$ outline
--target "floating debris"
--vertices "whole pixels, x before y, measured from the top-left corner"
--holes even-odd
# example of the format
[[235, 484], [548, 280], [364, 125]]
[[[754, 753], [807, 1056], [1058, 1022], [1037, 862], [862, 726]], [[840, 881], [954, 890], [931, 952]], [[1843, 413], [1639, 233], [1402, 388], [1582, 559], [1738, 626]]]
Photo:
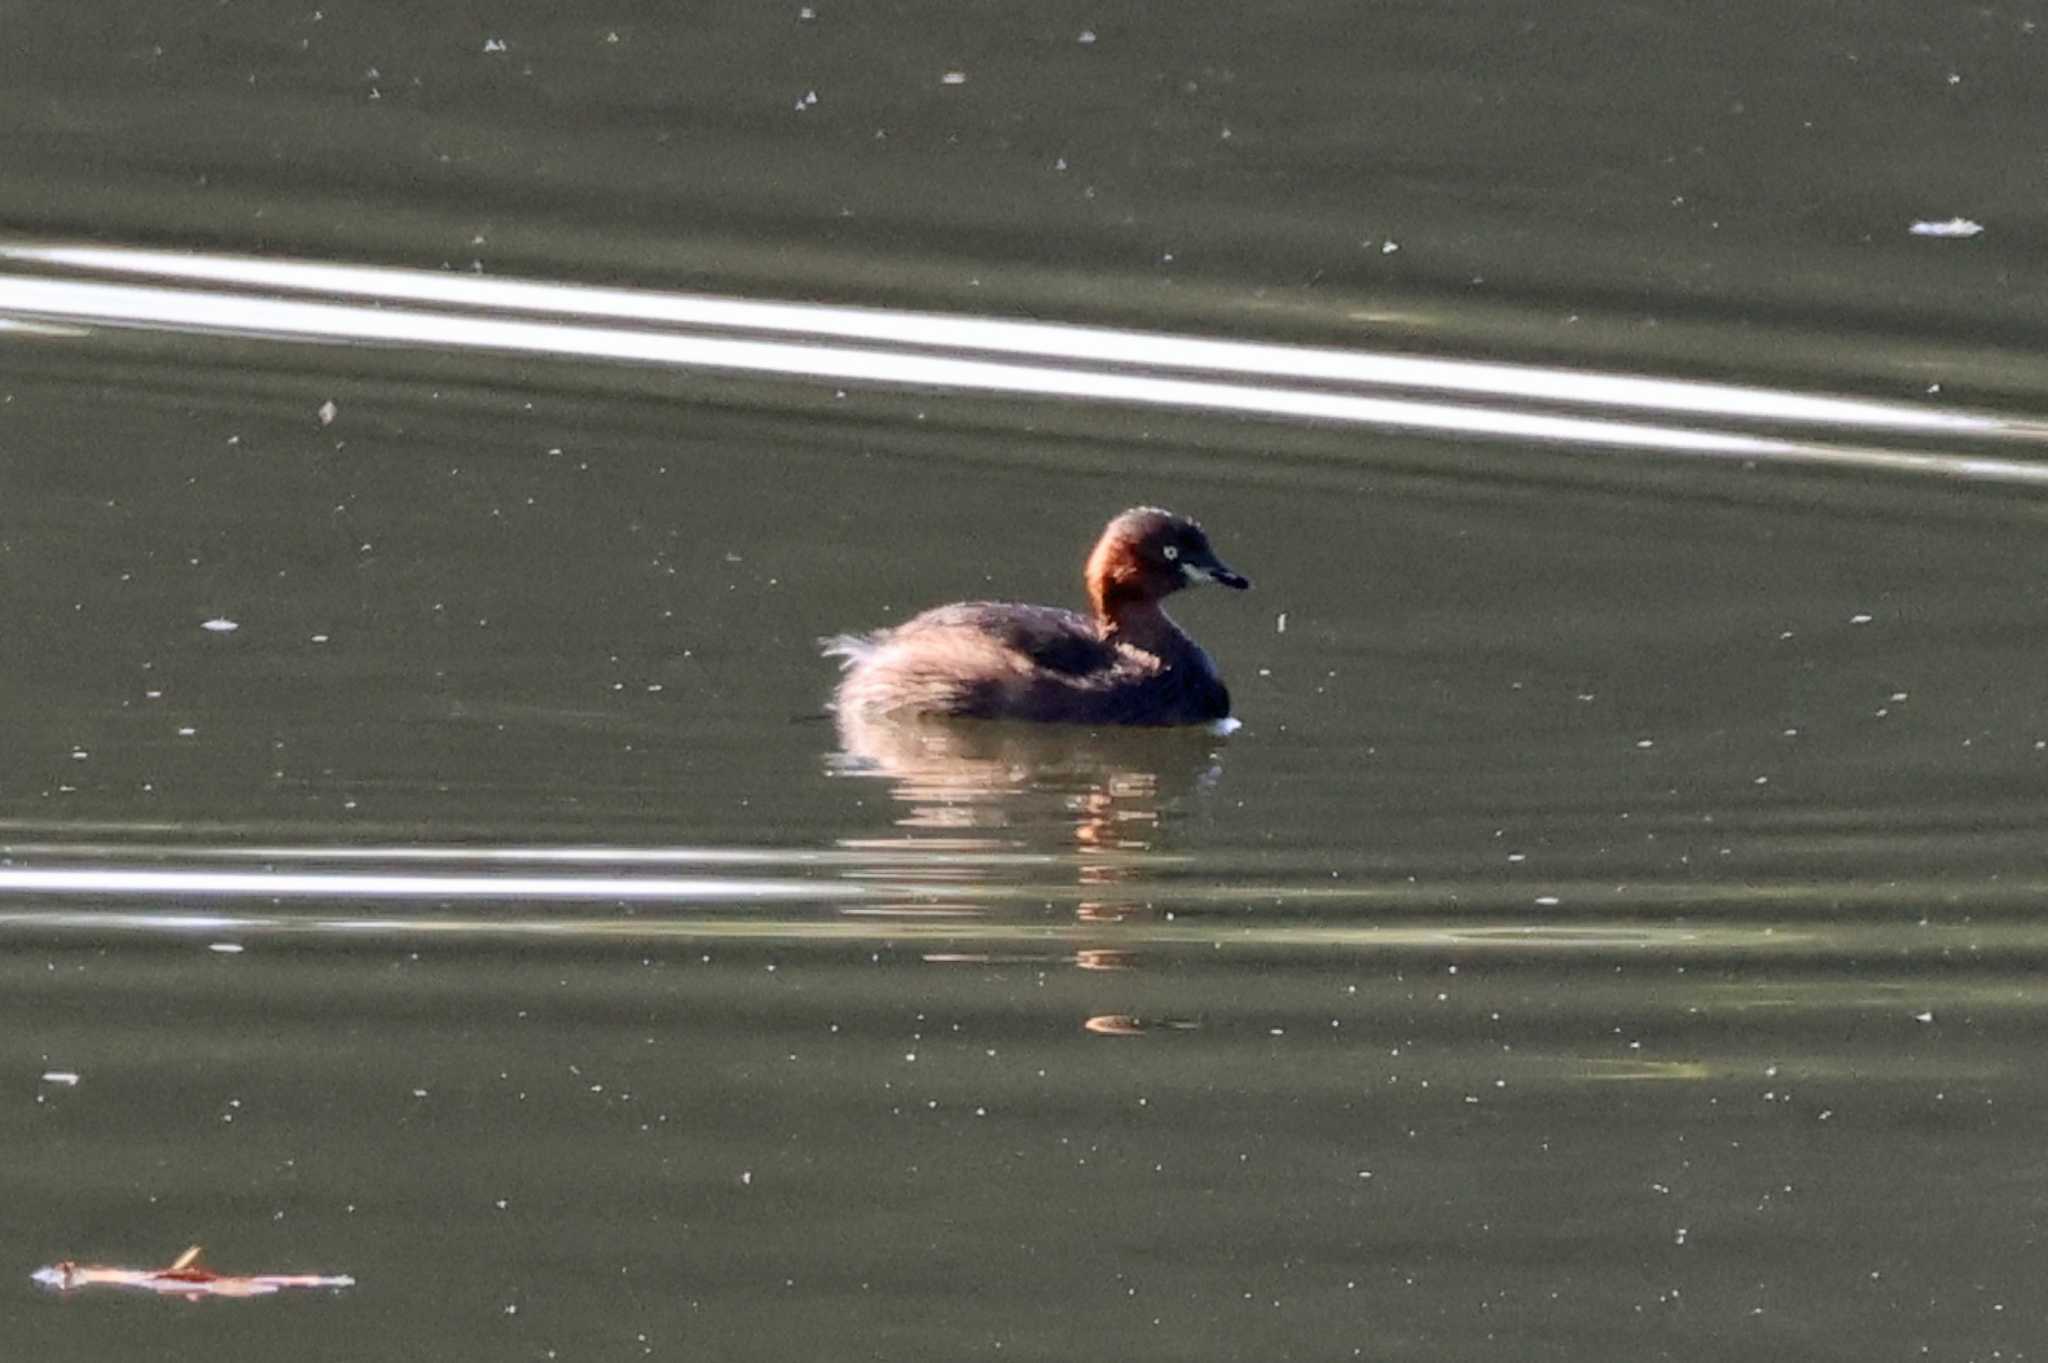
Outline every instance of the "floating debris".
[[215, 617], [202, 622], [201, 628], [209, 632], [222, 633], [230, 633], [239, 629], [239, 622], [223, 617]]
[[1197, 1029], [1200, 1024], [1192, 1020], [1178, 1019], [1147, 1019], [1125, 1014], [1105, 1014], [1088, 1017], [1083, 1023], [1084, 1030], [1097, 1035], [1116, 1036], [1137, 1036], [1162, 1031], [1184, 1031]]
[[141, 1270], [78, 1263], [68, 1260], [36, 1270], [30, 1277], [41, 1286], [67, 1292], [88, 1287], [127, 1288], [196, 1300], [206, 1297], [251, 1297], [271, 1295], [288, 1288], [345, 1288], [355, 1286], [355, 1279], [348, 1275], [294, 1274], [222, 1275], [200, 1265], [201, 1246], [194, 1245], [163, 1269]]
[[333, 424], [338, 415], [338, 405], [330, 398], [317, 409], [317, 414], [320, 425], [324, 427]]
[[81, 1076], [77, 1072], [52, 1070], [43, 1073], [40, 1077], [42, 1082], [68, 1087], [75, 1087], [79, 1084]]
[[1927, 220], [1913, 222], [1909, 230], [1912, 235], [1926, 237], [1955, 239], [1976, 237], [1985, 230], [1982, 224], [1965, 218], [1957, 217], [1946, 220], [1937, 221]]

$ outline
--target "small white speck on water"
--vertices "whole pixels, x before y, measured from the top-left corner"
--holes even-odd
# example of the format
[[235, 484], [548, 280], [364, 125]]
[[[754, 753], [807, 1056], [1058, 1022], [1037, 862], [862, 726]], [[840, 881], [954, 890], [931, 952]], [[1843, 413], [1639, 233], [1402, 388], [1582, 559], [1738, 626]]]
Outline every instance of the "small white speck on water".
[[323, 402], [317, 410], [317, 414], [320, 425], [324, 427], [333, 424], [338, 415], [338, 405], [330, 399]]
[[217, 942], [208, 944], [208, 950], [218, 954], [231, 955], [243, 953], [245, 949], [242, 944], [230, 942]]
[[1535, 902], [1538, 906], [1549, 907], [1553, 907], [1559, 905], [1560, 901], [1559, 897], [1546, 895], [1537, 897]]
[[966, 84], [967, 76], [963, 71], [954, 70], [945, 72], [941, 78], [941, 84], [949, 86], [957, 86]]
[[1871, 614], [1865, 613], [1859, 613], [1849, 617], [1849, 623], [1853, 625], [1862, 625], [1871, 623], [1874, 618]]
[[80, 1075], [76, 1072], [56, 1070], [43, 1072], [40, 1078], [42, 1082], [53, 1084], [65, 1087], [76, 1087], [80, 1081]]
[[1282, 612], [1278, 614], [1276, 621], [1276, 633], [1284, 634], [1286, 632], [1288, 617], [1287, 612]]
[[201, 628], [209, 632], [218, 633], [230, 633], [239, 629], [239, 622], [225, 617], [215, 617], [202, 622]]

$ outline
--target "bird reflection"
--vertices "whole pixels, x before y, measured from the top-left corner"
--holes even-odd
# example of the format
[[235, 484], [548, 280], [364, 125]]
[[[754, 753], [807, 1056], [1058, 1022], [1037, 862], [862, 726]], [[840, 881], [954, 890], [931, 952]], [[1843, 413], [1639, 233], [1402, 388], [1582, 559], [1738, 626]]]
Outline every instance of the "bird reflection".
[[[1076, 928], [1114, 931], [1116, 924], [1157, 914], [1140, 891], [1177, 857], [1161, 848], [1172, 823], [1221, 778], [1223, 728], [1112, 731], [1060, 726], [874, 718], [855, 714], [838, 716], [839, 750], [826, 763], [833, 776], [873, 779], [886, 791], [896, 836], [841, 842], [876, 855], [876, 865], [851, 871], [866, 881], [901, 884], [901, 900], [879, 906], [882, 913], [987, 915], [992, 900], [1023, 900], [1045, 887], [1049, 868], [1065, 867], [1073, 878], [1072, 921]], [[1050, 953], [932, 951], [923, 958], [933, 964], [990, 964], [1000, 960], [1057, 960], [1083, 971], [1112, 975], [1138, 968], [1135, 954], [1111, 941], [1082, 939], [1069, 949]], [[1081, 1021], [1092, 1034], [1126, 1036], [1190, 1023], [1101, 1012]]]
[[1221, 726], [1127, 731], [973, 721], [905, 720], [851, 714], [838, 716], [839, 751], [827, 761], [832, 774], [884, 780], [899, 809], [893, 821], [900, 829], [958, 835], [964, 830], [981, 830], [983, 845], [1110, 853], [1151, 850], [1167, 808], [1217, 781], [1221, 770]]

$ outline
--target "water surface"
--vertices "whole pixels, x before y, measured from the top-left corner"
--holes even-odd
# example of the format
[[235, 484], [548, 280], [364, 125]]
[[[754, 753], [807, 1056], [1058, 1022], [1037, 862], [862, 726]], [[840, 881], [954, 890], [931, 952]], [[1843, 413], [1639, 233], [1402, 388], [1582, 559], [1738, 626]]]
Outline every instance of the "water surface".
[[[0, 97], [0, 321], [0, 967], [11, 1179], [0, 1318], [23, 1356], [590, 1358], [2030, 1357], [2044, 1342], [2029, 1293], [2039, 1239], [2046, 669], [2038, 620], [2043, 428], [2032, 22], [2024, 12], [1580, 6], [1134, 11], [724, 6], [687, 17], [346, 9], [24, 11]], [[1176, 600], [1238, 698], [1237, 732], [839, 731], [815, 639], [965, 596], [1072, 602], [1093, 533], [1134, 501], [1195, 513], [1257, 591]], [[28, 1275], [63, 1258], [148, 1267], [197, 1242], [223, 1271], [352, 1273], [353, 1289], [244, 1303], [49, 1294]], [[1958, 216], [1981, 235], [1914, 236]]]

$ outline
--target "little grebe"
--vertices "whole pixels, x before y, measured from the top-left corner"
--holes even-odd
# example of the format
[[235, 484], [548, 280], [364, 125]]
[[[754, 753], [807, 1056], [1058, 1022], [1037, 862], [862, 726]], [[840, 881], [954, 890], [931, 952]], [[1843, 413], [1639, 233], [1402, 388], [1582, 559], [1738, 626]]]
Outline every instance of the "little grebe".
[[1219, 561], [1197, 522], [1154, 507], [1129, 509], [1108, 523], [1084, 570], [1092, 616], [1052, 607], [988, 602], [957, 603], [929, 610], [892, 629], [825, 640], [825, 653], [842, 658], [846, 673], [835, 694], [840, 714], [1012, 719], [1060, 723], [1144, 725], [1194, 724], [1226, 718], [1230, 711], [1230, 695], [1207, 654], [1163, 612], [1161, 599], [1185, 587], [1209, 580], [1242, 591], [1251, 583]]

